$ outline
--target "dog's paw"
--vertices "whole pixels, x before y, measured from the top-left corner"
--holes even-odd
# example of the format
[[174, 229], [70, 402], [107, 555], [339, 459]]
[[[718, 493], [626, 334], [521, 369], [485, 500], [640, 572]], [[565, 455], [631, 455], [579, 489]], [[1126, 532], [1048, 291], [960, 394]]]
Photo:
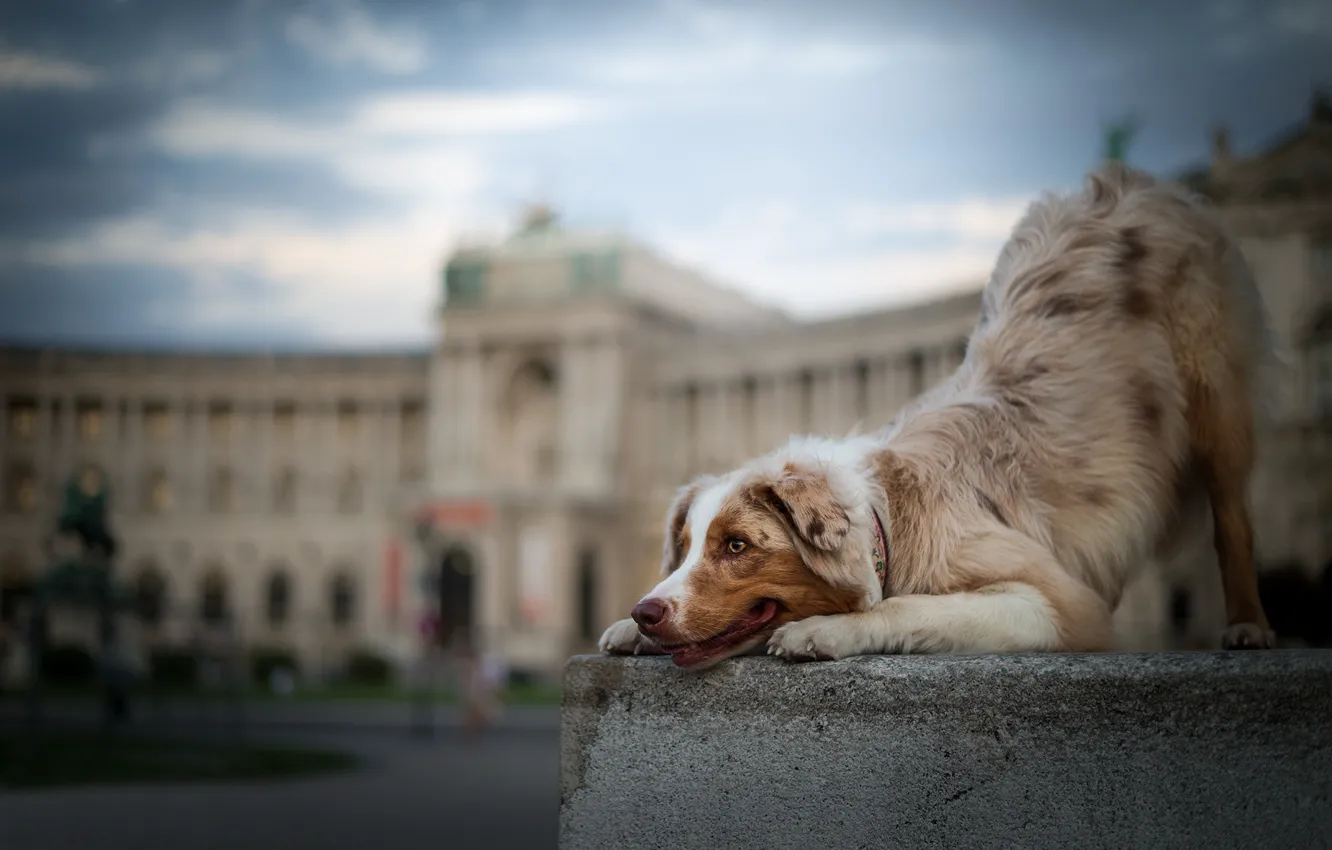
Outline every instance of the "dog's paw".
[[603, 634], [598, 644], [599, 649], [606, 654], [621, 655], [658, 654], [660, 651], [656, 644], [639, 632], [637, 625], [632, 619], [623, 619], [611, 625]]
[[853, 618], [847, 615], [832, 615], [812, 617], [783, 625], [774, 632], [767, 644], [767, 653], [790, 661], [835, 660], [861, 654], [863, 650]]
[[1255, 623], [1240, 623], [1229, 626], [1222, 634], [1222, 647], [1227, 650], [1244, 649], [1269, 649], [1275, 645], [1275, 634], [1272, 630]]

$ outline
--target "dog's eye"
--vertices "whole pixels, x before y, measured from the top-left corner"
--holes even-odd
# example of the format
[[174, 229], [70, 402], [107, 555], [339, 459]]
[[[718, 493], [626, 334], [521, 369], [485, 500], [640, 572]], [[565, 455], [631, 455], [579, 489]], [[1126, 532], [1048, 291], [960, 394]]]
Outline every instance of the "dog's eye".
[[744, 551], [747, 547], [747, 542], [739, 538], [730, 538], [727, 543], [727, 549], [732, 554], [738, 554]]

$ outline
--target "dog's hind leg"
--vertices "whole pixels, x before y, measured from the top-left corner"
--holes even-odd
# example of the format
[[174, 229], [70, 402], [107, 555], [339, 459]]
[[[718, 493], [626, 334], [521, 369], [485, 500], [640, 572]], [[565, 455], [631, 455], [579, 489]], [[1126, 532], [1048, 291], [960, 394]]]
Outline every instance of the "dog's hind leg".
[[1189, 419], [1192, 448], [1199, 463], [1211, 506], [1214, 525], [1214, 541], [1220, 568], [1226, 607], [1227, 626], [1222, 637], [1223, 649], [1270, 648], [1275, 641], [1260, 600], [1254, 563], [1254, 539], [1246, 491], [1254, 462], [1254, 431], [1251, 411], [1244, 393], [1223, 393], [1195, 376], [1189, 382]]

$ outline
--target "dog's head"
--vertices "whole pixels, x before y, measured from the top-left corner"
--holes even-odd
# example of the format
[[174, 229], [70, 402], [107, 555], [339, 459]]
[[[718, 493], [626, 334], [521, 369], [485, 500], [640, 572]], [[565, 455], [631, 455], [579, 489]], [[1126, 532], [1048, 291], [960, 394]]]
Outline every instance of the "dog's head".
[[635, 606], [633, 616], [643, 634], [653, 639], [682, 667], [701, 668], [762, 646], [771, 632], [784, 623], [817, 615], [863, 610], [880, 598], [871, 555], [872, 515], [864, 477], [836, 463], [774, 455], [723, 476], [704, 476], [679, 490], [667, 514], [663, 558], [664, 579]]

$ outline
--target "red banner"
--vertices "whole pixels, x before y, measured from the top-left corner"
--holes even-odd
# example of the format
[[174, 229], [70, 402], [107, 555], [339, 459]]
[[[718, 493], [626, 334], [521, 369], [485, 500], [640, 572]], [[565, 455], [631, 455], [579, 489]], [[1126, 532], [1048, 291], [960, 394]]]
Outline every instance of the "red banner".
[[474, 528], [486, 525], [493, 521], [494, 513], [492, 506], [487, 502], [479, 500], [468, 500], [451, 502], [437, 502], [424, 506], [420, 513], [420, 520], [439, 528]]

